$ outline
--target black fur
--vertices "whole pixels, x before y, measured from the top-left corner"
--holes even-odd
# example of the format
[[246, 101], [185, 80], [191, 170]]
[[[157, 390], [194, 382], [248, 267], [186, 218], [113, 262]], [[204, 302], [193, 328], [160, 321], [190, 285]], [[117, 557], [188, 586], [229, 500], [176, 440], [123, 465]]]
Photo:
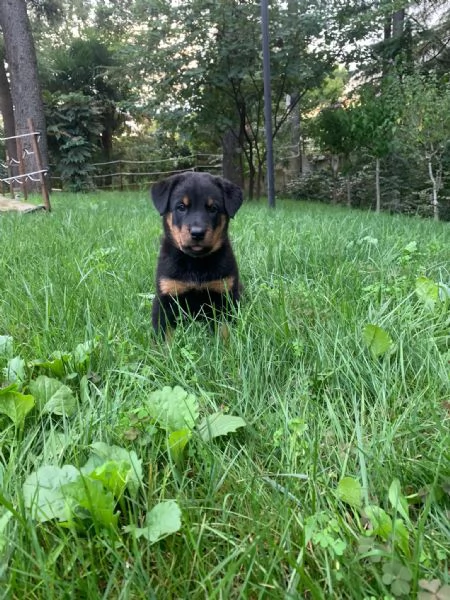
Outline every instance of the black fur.
[[211, 319], [221, 315], [228, 316], [230, 305], [238, 303], [240, 295], [240, 285], [238, 268], [228, 236], [228, 220], [235, 215], [243, 201], [241, 188], [224, 179], [207, 173], [186, 172], [168, 178], [154, 185], [151, 192], [154, 205], [163, 218], [164, 235], [162, 239], [156, 274], [156, 296], [153, 303], [152, 322], [156, 332], [166, 333], [167, 329], [175, 327], [178, 317], [184, 314]]

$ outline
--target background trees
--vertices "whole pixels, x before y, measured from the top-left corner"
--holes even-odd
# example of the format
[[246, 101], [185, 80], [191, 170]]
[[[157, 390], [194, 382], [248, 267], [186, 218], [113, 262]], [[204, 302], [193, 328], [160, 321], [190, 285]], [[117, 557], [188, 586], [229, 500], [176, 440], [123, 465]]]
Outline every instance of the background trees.
[[[0, 100], [5, 134], [11, 131], [13, 106], [16, 131], [23, 127], [23, 119], [33, 115], [38, 127], [45, 127], [41, 96], [43, 90], [53, 172], [62, 176], [64, 184], [83, 190], [93, 185], [94, 164], [124, 158], [146, 160], [173, 157], [178, 168], [195, 167], [195, 161], [186, 157], [201, 152], [222, 156], [223, 174], [245, 186], [249, 197], [257, 197], [264, 190], [265, 150], [259, 16], [260, 6], [258, 0], [184, 1], [162, 1], [127, 0], [122, 3], [72, 0], [18, 1], [6, 0], [1, 3], [0, 18], [5, 49], [3, 80], [9, 82], [13, 101], [8, 99], [9, 85], [1, 85]], [[446, 218], [448, 201], [449, 129], [447, 121], [450, 24], [450, 12], [445, 2], [410, 4], [388, 0], [377, 2], [283, 2], [272, 0], [270, 8], [272, 93], [278, 191], [289, 189], [294, 196], [303, 197], [312, 178], [317, 178], [317, 198], [382, 209], [432, 212]], [[326, 82], [338, 82], [333, 94], [325, 92]], [[425, 135], [425, 130], [434, 131], [434, 138]]]

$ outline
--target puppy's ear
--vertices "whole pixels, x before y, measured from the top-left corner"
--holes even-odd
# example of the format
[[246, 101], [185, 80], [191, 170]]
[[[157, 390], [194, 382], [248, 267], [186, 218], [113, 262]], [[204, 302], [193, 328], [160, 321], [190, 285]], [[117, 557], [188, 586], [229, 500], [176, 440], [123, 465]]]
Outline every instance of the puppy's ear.
[[220, 177], [216, 177], [217, 182], [223, 191], [225, 208], [227, 215], [232, 218], [237, 212], [242, 204], [243, 200], [243, 196], [242, 189], [237, 185], [227, 180]]
[[168, 211], [168, 207], [171, 194], [174, 188], [183, 178], [185, 174], [177, 174], [154, 184], [151, 189], [151, 195], [155, 207], [162, 216]]

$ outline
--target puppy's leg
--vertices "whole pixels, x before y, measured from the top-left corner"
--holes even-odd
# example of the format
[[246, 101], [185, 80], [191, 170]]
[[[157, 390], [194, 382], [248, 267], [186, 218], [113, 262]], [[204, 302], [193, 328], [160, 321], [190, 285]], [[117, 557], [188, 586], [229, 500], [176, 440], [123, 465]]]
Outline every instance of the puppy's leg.
[[157, 334], [163, 334], [165, 337], [169, 329], [174, 329], [176, 326], [176, 312], [175, 314], [173, 303], [169, 297], [156, 296], [154, 299], [152, 309], [152, 323], [154, 330]]

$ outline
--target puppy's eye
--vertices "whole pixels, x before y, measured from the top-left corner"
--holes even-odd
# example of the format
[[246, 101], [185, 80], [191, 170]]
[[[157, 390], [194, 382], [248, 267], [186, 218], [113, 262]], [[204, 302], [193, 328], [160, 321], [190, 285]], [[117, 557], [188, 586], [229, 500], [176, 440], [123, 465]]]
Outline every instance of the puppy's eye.
[[214, 205], [209, 205], [211, 206], [207, 206], [207, 211], [212, 214], [214, 214], [218, 212], [218, 208]]
[[185, 212], [187, 210], [187, 206], [183, 203], [179, 203], [176, 207], [176, 210], [180, 212]]

